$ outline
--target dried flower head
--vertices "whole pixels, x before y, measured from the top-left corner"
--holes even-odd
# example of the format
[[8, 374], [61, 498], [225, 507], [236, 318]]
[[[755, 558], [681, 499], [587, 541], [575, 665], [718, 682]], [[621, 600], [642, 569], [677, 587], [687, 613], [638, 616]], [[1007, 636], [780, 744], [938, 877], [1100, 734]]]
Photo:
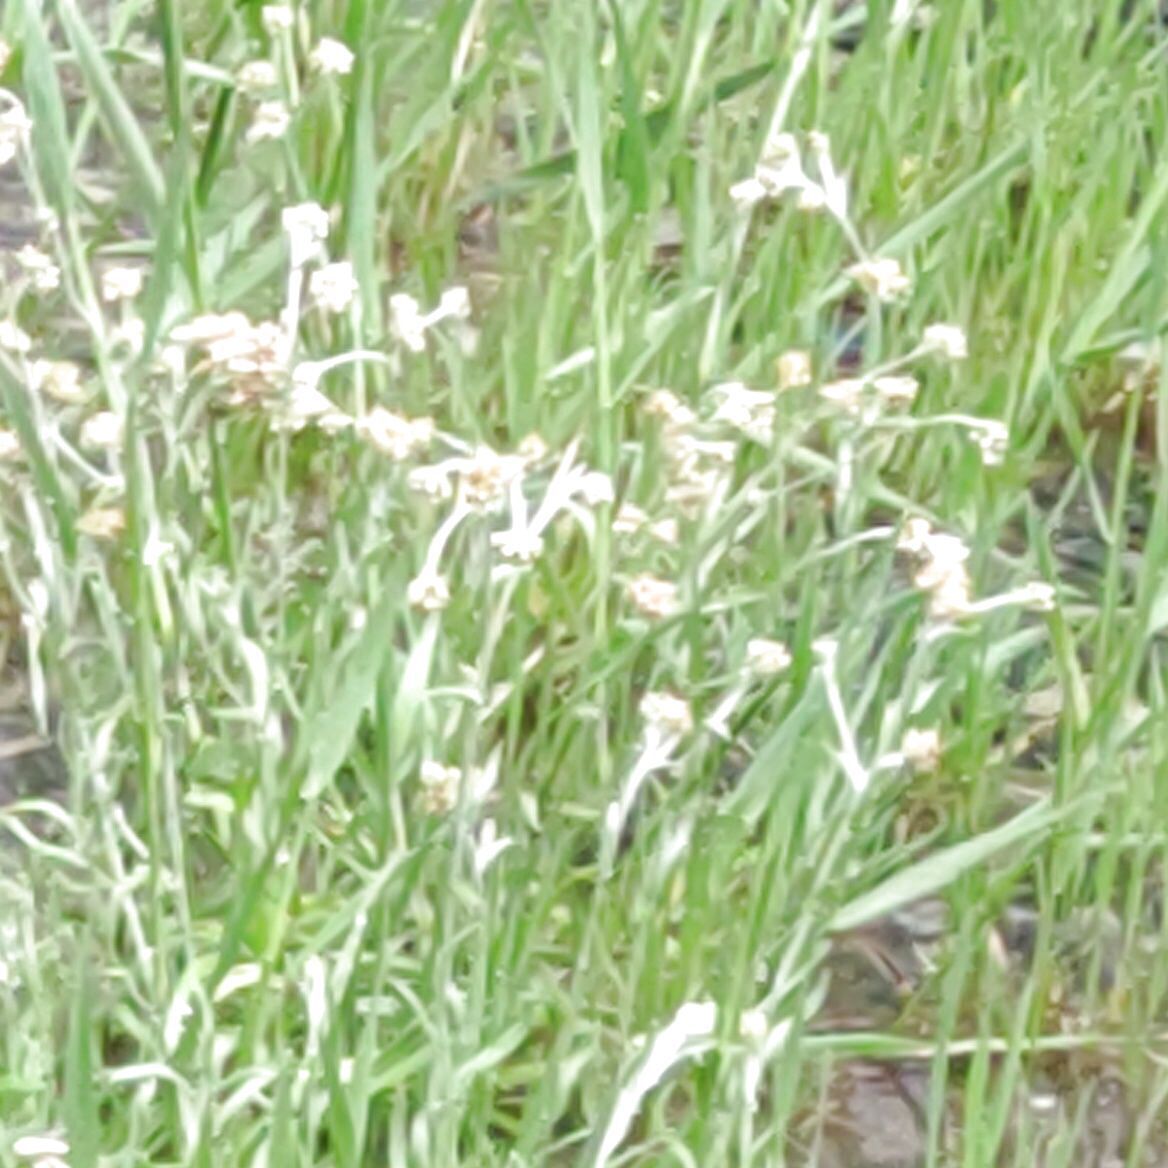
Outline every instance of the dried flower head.
[[660, 691], [645, 692], [638, 707], [649, 728], [655, 732], [664, 736], [681, 736], [690, 732], [693, 726], [692, 714], [689, 703], [684, 699], [674, 694]]
[[921, 774], [932, 774], [939, 768], [942, 750], [940, 736], [935, 728], [924, 729], [910, 728], [904, 734], [901, 745], [901, 754], [904, 759], [915, 772]]
[[776, 366], [779, 389], [784, 391], [805, 386], [811, 384], [813, 377], [810, 354], [803, 350], [788, 350], [777, 359]]
[[359, 287], [351, 263], [347, 261], [337, 261], [323, 266], [312, 273], [309, 280], [309, 294], [312, 301], [326, 312], [337, 314], [347, 311], [356, 297]]
[[31, 278], [33, 286], [38, 292], [49, 292], [55, 290], [60, 286], [61, 273], [59, 268], [45, 252], [30, 244], [25, 244], [14, 254], [19, 265]]
[[866, 291], [882, 301], [892, 301], [910, 289], [911, 282], [896, 259], [888, 257], [874, 257], [852, 265], [846, 273]]
[[630, 600], [640, 614], [658, 620], [672, 615], [679, 610], [679, 596], [676, 584], [644, 572], [633, 578], [629, 583], [627, 589]]
[[753, 638], [746, 645], [746, 666], [749, 671], [761, 677], [774, 676], [788, 669], [792, 660], [791, 655], [786, 645], [779, 641], [767, 638]]
[[309, 54], [309, 63], [311, 68], [324, 75], [347, 75], [353, 70], [354, 54], [345, 44], [333, 38], [322, 37]]
[[394, 461], [405, 461], [427, 448], [432, 440], [435, 432], [435, 422], [431, 417], [407, 418], [378, 405], [358, 422], [358, 433], [376, 449], [387, 455]]
[[934, 323], [924, 329], [921, 346], [950, 360], [962, 360], [968, 356], [967, 338], [964, 332], [959, 326], [943, 323]]
[[264, 59], [256, 59], [247, 62], [240, 67], [236, 74], [236, 81], [239, 87], [247, 93], [253, 95], [272, 91], [278, 86], [278, 74], [275, 66], [271, 61]]
[[107, 303], [132, 300], [140, 294], [144, 284], [144, 273], [141, 267], [116, 266], [108, 269], [101, 275], [101, 298]]
[[290, 126], [291, 114], [286, 104], [281, 99], [271, 99], [260, 102], [255, 108], [251, 122], [245, 134], [245, 139], [248, 144], [254, 144], [265, 141], [282, 139]]
[[432, 815], [446, 815], [456, 806], [462, 781], [462, 772], [458, 767], [445, 765], [432, 759], [427, 759], [421, 765], [419, 777], [422, 785], [421, 804], [425, 813]]

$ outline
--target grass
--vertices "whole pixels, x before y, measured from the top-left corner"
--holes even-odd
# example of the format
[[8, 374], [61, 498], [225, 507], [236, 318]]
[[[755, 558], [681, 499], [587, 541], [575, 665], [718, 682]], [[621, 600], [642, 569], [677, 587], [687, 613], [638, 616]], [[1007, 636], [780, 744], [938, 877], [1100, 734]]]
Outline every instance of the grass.
[[[1166, 39], [1112, 0], [1043, 5], [950, 3], [926, 30], [891, 25], [893, 4], [871, 2], [867, 34], [847, 57], [830, 40], [855, 19], [811, 0], [565, 5], [529, 0], [302, 4], [287, 27], [252, 6], [58, 2], [51, 17], [18, 0], [0, 18], [12, 55], [0, 76], [33, 123], [13, 162], [29, 203], [56, 215], [38, 241], [61, 273], [57, 290], [37, 290], [27, 273], [0, 288], [0, 314], [32, 339], [0, 349], [0, 399], [7, 431], [0, 556], [31, 708], [43, 729], [58, 706], [69, 792], [0, 810], [0, 1165], [32, 1134], [60, 1134], [72, 1165], [524, 1165], [853, 1163], [831, 1150], [841, 1068], [924, 1066], [922, 1163], [1088, 1164], [1104, 1088], [1121, 1090], [1129, 1124], [1113, 1155], [1133, 1166], [1163, 1156], [1167, 761], [1164, 655], [1168, 459], [1158, 364], [1115, 401], [1131, 341], [1157, 351], [1165, 327]], [[934, 897], [947, 913], [927, 971], [888, 1022], [831, 1023], [833, 954]], [[810, 180], [828, 186], [810, 130], [826, 132], [848, 208], [802, 211], [793, 190], [744, 207], [729, 194], [790, 131]], [[230, 310], [296, 327], [261, 338], [220, 322], [237, 364], [181, 329]], [[293, 265], [282, 211], [313, 201], [332, 213], [327, 237]], [[821, 385], [880, 372], [919, 379], [909, 406], [828, 390]], [[316, 306], [311, 280], [325, 259], [351, 261], [357, 295], [339, 314]], [[860, 290], [849, 268], [873, 256], [898, 260], [910, 285], [887, 303]], [[944, 542], [903, 550], [912, 518], [963, 541], [969, 560], [944, 564]], [[921, 349], [926, 327], [944, 321], [968, 334], [967, 359]], [[33, 360], [77, 361], [81, 392], [52, 396]], [[102, 273], [129, 265], [146, 275], [137, 297], [104, 301]], [[349, 73], [309, 66], [323, 35], [356, 50]], [[1093, 569], [1068, 564], [1069, 516], [1084, 511]], [[280, 100], [292, 113], [282, 137], [254, 134], [259, 103]], [[807, 352], [812, 383], [778, 390], [777, 360]], [[1029, 958], [1012, 953], [1003, 916], [1031, 912]], [[405, 294], [442, 314], [413, 346]], [[783, 643], [781, 670], [752, 669], [760, 637]], [[274, 67], [250, 93], [239, 70], [258, 59]], [[449, 602], [419, 605], [419, 576]], [[379, 409], [434, 423], [396, 429]], [[1053, 1113], [1028, 1106], [1054, 1083]], [[968, 582], [967, 614], [944, 610]]]

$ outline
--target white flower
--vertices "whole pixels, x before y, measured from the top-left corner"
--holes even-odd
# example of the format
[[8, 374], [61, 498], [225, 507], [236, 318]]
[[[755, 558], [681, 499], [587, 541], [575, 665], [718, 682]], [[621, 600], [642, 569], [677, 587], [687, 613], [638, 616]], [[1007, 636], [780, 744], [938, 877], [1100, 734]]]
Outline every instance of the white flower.
[[307, 202], [284, 208], [281, 215], [282, 226], [289, 239], [291, 266], [296, 270], [321, 253], [321, 248], [329, 233], [330, 223], [328, 212], [316, 202]]
[[972, 437], [979, 450], [983, 464], [987, 466], [1000, 466], [1004, 460], [1009, 441], [1009, 432], [1007, 427], [999, 421], [992, 419], [978, 419], [979, 424], [972, 428]]
[[299, 429], [309, 422], [313, 422], [328, 432], [338, 430], [351, 423], [351, 419], [340, 410], [331, 399], [319, 390], [313, 382], [297, 381], [294, 370], [292, 386], [281, 418], [277, 419], [277, 428]]
[[682, 698], [667, 692], [651, 691], [645, 693], [639, 705], [640, 712], [649, 727], [659, 734], [680, 736], [689, 732], [693, 725], [690, 705]]
[[1051, 612], [1055, 609], [1056, 593], [1054, 587], [1046, 582], [1034, 581], [1023, 586], [1017, 593], [1018, 603], [1039, 612]]
[[491, 545], [497, 549], [504, 558], [527, 564], [532, 563], [543, 551], [543, 537], [526, 527], [513, 527], [501, 532], [493, 533], [490, 537]]
[[457, 803], [462, 780], [462, 772], [458, 767], [445, 765], [433, 759], [427, 759], [421, 764], [420, 777], [422, 788], [422, 806], [425, 813], [433, 815], [444, 815], [450, 812]]
[[368, 412], [358, 423], [358, 432], [374, 447], [395, 461], [404, 461], [429, 446], [435, 431], [435, 424], [431, 417], [407, 418], [378, 405]]
[[104, 302], [111, 303], [133, 299], [140, 294], [144, 281], [144, 273], [141, 267], [114, 267], [106, 270], [101, 277], [101, 295]]
[[928, 350], [939, 354], [950, 360], [962, 360], [968, 356], [967, 338], [964, 332], [959, 326], [943, 323], [933, 323], [923, 330], [922, 345]]
[[933, 773], [939, 768], [941, 753], [941, 743], [938, 731], [932, 728], [928, 729], [911, 728], [904, 734], [901, 745], [901, 754], [906, 762], [918, 773]]
[[808, 213], [816, 213], [828, 206], [828, 196], [821, 186], [810, 181], [800, 189], [801, 190], [795, 204], [799, 210]]
[[773, 395], [767, 392], [750, 390], [744, 383], [734, 381], [714, 386], [710, 392], [720, 399], [712, 420], [730, 425], [748, 437], [761, 443], [769, 443], [773, 436], [775, 417], [775, 407]]
[[249, 145], [268, 140], [276, 140], [282, 138], [288, 130], [291, 120], [291, 114], [285, 103], [278, 99], [271, 99], [259, 103], [256, 107], [250, 124], [244, 138]]
[[673, 517], [667, 517], [651, 522], [648, 527], [648, 534], [660, 542], [675, 547], [680, 541], [680, 532], [678, 520]]
[[460, 319], [469, 319], [471, 308], [468, 289], [464, 286], [457, 285], [446, 289], [441, 295], [438, 307], [431, 317], [429, 323], [435, 323], [439, 319], [451, 318]]
[[768, 196], [776, 197], [791, 189], [801, 189], [809, 183], [801, 163], [797, 141], [791, 133], [781, 132], [767, 143], [755, 172], [755, 178], [764, 188]]
[[882, 301], [891, 301], [909, 289], [911, 282], [896, 259], [884, 257], [874, 257], [853, 265], [847, 269], [847, 274], [853, 278], [862, 288]]
[[522, 459], [514, 455], [502, 455], [485, 445], [479, 445], [470, 458], [458, 460], [459, 479], [466, 502], [476, 508], [485, 509], [499, 503], [516, 479], [523, 475], [525, 467]]
[[309, 64], [315, 70], [325, 75], [346, 75], [351, 72], [354, 61], [354, 54], [345, 44], [333, 38], [323, 37], [309, 53]]
[[612, 530], [618, 534], [633, 534], [645, 527], [649, 521], [649, 516], [642, 508], [630, 502], [623, 502], [613, 519]]
[[411, 607], [430, 612], [441, 610], [448, 606], [451, 596], [448, 583], [439, 572], [426, 570], [410, 581], [407, 590], [407, 600]]
[[280, 32], [290, 30], [294, 23], [294, 14], [291, 8], [285, 5], [272, 4], [263, 6], [261, 13], [261, 19], [264, 29], [270, 35], [275, 35]]
[[250, 95], [274, 90], [278, 83], [278, 74], [275, 66], [271, 61], [264, 59], [257, 59], [244, 63], [237, 72], [236, 79], [238, 86]]
[[309, 284], [309, 294], [313, 301], [326, 312], [337, 314], [346, 311], [354, 301], [359, 288], [351, 263], [347, 261], [340, 261], [327, 264], [311, 273]]
[[679, 430], [690, 426], [697, 420], [693, 410], [668, 389], [658, 389], [650, 393], [643, 407], [647, 415], [663, 419], [672, 429]]
[[0, 99], [6, 102], [7, 108], [0, 112], [0, 166], [5, 165], [15, 157], [18, 151], [27, 147], [30, 135], [33, 127], [22, 103], [10, 91], [0, 90]]
[[679, 609], [679, 598], [677, 585], [671, 582], [643, 572], [631, 580], [627, 587], [629, 598], [636, 609], [643, 615], [658, 619], [672, 615]]
[[9, 429], [0, 427], [0, 462], [11, 462], [20, 457], [22, 450], [20, 441], [16, 433]]
[[849, 414], [859, 414], [863, 401], [865, 382], [860, 378], [847, 378], [823, 384], [819, 390], [819, 396], [825, 401]]
[[396, 293], [390, 297], [389, 304], [392, 331], [403, 344], [412, 352], [419, 353], [425, 351], [425, 336], [426, 320], [416, 299], [407, 293]]
[[764, 1010], [753, 1008], [744, 1011], [740, 1016], [739, 1023], [739, 1036], [755, 1044], [761, 1043], [769, 1033], [769, 1023]]
[[919, 384], [914, 377], [906, 375], [886, 375], [876, 377], [871, 383], [878, 396], [887, 404], [903, 405], [912, 404], [919, 390]]
[[811, 360], [808, 352], [801, 350], [791, 350], [781, 354], [776, 363], [779, 388], [784, 391], [809, 385], [813, 379]]
[[611, 476], [601, 471], [587, 471], [580, 480], [579, 487], [582, 496], [586, 504], [591, 507], [614, 503], [615, 493]]
[[517, 453], [522, 459], [526, 467], [530, 468], [541, 462], [549, 454], [549, 448], [543, 438], [537, 432], [530, 432], [520, 440], [516, 449]]
[[7, 320], [0, 320], [0, 348], [16, 353], [24, 354], [30, 351], [32, 342], [28, 334], [11, 321]]
[[775, 675], [784, 671], [790, 666], [792, 660], [790, 652], [782, 642], [767, 638], [755, 638], [748, 641], [746, 648], [746, 666], [749, 671], [759, 676], [766, 677]]
[[768, 195], [768, 190], [758, 178], [753, 176], [733, 184], [729, 189], [729, 195], [731, 199], [739, 209], [744, 211], [749, 210], [766, 199]]
[[123, 439], [123, 423], [121, 418], [111, 411], [102, 411], [87, 418], [82, 424], [80, 432], [81, 445], [94, 449], [115, 450], [121, 447]]
[[34, 288], [38, 291], [46, 292], [56, 290], [60, 285], [60, 269], [47, 254], [30, 244], [26, 244], [17, 251], [15, 257], [20, 266], [31, 276]]

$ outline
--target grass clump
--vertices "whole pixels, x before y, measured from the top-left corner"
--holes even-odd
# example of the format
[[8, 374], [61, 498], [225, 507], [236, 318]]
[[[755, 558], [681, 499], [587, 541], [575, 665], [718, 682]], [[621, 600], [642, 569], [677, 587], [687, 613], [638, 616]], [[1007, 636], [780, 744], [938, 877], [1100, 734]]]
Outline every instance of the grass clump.
[[512, 3], [111, 6], [17, 0], [0, 18], [0, 189], [10, 205], [0, 304], [2, 552], [14, 717], [3, 761], [60, 750], [61, 783], [0, 769], [0, 1162], [418, 1165], [1157, 1163], [1164, 1154], [1164, 800], [1162, 380], [1165, 39], [1148, 4], [917, 5]]

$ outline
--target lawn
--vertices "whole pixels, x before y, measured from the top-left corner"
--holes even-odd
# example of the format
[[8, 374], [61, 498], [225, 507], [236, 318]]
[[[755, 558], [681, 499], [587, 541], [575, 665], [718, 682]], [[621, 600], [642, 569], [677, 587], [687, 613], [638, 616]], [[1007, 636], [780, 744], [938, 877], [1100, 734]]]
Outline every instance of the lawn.
[[1168, 1165], [1168, 659], [1168, 399], [1161, 357], [1168, 320], [1168, 41], [1151, 0], [868, 0], [308, 0], [290, 7], [218, 0], [9, 0], [0, 11], [0, 590], [6, 658], [0, 733], [0, 1165], [452, 1168], [1070, 1166]]

